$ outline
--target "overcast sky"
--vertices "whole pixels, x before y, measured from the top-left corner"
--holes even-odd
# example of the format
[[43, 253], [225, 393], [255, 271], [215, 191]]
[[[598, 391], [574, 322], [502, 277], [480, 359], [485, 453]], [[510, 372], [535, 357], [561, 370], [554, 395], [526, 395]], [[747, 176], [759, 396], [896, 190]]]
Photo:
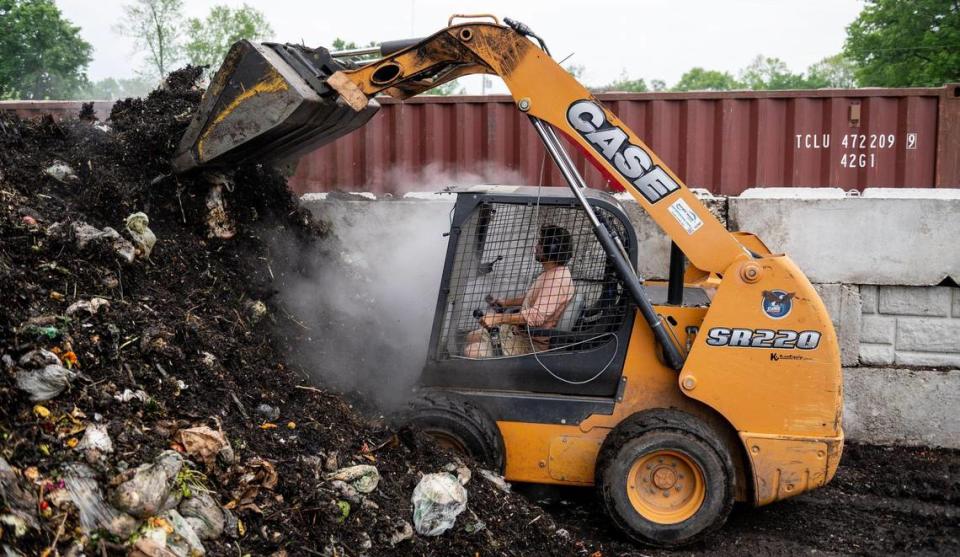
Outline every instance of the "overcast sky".
[[[609, 0], [569, 1], [467, 0], [456, 2], [413, 0], [335, 2], [319, 0], [245, 0], [248, 4], [262, 11], [274, 29], [276, 41], [328, 45], [336, 36], [361, 43], [427, 35], [445, 26], [451, 13], [489, 13], [521, 20], [544, 38], [557, 60], [573, 55], [564, 63], [584, 66], [583, 82], [592, 86], [611, 82], [625, 72], [632, 78], [661, 79], [672, 85], [687, 69], [696, 66], [736, 73], [758, 54], [782, 58], [794, 72], [805, 71], [810, 64], [841, 51], [847, 25], [855, 19], [863, 4], [861, 0]], [[56, 0], [66, 17], [81, 27], [81, 35], [94, 46], [94, 57], [87, 73], [91, 79], [132, 76], [142, 62], [131, 40], [112, 31], [127, 0]], [[215, 3], [241, 7], [243, 0], [185, 0], [184, 17], [203, 17]], [[479, 92], [479, 77], [467, 84], [470, 93]]]

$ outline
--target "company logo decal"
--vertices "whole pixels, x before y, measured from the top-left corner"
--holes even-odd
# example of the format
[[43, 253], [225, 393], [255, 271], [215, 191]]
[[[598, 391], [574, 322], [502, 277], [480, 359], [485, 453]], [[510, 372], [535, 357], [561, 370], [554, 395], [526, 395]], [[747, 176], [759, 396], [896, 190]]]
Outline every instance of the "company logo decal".
[[711, 346], [720, 346], [762, 348], [810, 350], [816, 349], [821, 338], [821, 332], [809, 330], [805, 331], [756, 329], [715, 327], [709, 330], [706, 343]]
[[796, 294], [792, 292], [789, 293], [781, 290], [762, 291], [762, 308], [764, 313], [772, 319], [781, 319], [787, 316], [790, 312], [792, 308], [792, 300]]
[[569, 108], [567, 114], [568, 121], [575, 130], [590, 143], [593, 148], [601, 155], [640, 193], [652, 204], [657, 202], [672, 192], [679, 190], [679, 186], [660, 166], [654, 165], [651, 157], [644, 149], [629, 142], [629, 136], [625, 131], [607, 121], [604, 111], [594, 102], [587, 100], [581, 100], [573, 103]]
[[802, 355], [790, 354], [781, 354], [774, 352], [770, 352], [770, 361], [802, 361], [812, 359]]

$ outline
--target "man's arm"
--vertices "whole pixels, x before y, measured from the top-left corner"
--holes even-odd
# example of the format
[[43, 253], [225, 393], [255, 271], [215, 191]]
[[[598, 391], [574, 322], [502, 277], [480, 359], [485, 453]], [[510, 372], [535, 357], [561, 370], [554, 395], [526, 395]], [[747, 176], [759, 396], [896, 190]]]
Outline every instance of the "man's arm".
[[512, 307], [521, 306], [525, 297], [520, 297], [506, 298], [495, 298], [493, 302], [495, 306], [498, 305], [504, 307]]
[[554, 315], [561, 308], [565, 307], [573, 297], [572, 284], [568, 276], [566, 280], [555, 278], [547, 280], [533, 305], [516, 313], [490, 313], [484, 316], [481, 320], [484, 326], [489, 327], [503, 324], [510, 325], [528, 325], [532, 327], [539, 327], [543, 325], [549, 316]]

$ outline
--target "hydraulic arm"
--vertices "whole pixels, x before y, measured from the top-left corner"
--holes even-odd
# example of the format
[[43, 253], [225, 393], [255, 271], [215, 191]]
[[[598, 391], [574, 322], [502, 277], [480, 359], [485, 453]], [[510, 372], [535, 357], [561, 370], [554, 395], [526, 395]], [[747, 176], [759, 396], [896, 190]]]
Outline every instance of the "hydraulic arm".
[[[709, 212], [670, 169], [622, 122], [594, 98], [592, 94], [543, 50], [513, 28], [484, 22], [472, 22], [452, 26], [373, 63], [333, 76], [329, 82], [357, 110], [365, 109], [368, 99], [380, 92], [403, 100], [463, 75], [483, 73], [501, 76], [520, 109], [534, 119], [547, 123], [575, 143], [612, 184], [629, 192], [681, 249], [695, 267], [721, 274], [735, 261], [750, 256], [736, 240]], [[556, 137], [547, 127], [547, 137]], [[515, 23], [522, 31], [527, 28]]]
[[325, 49], [312, 50], [292, 45], [259, 45], [245, 41], [236, 44], [213, 80], [195, 118], [182, 141], [174, 166], [177, 171], [252, 155], [290, 156], [333, 140], [364, 124], [379, 107], [374, 97], [380, 93], [404, 100], [466, 74], [492, 74], [502, 77], [518, 106], [528, 117], [590, 219], [600, 241], [616, 267], [663, 350], [668, 366], [680, 370], [684, 360], [646, 296], [641, 282], [614, 239], [597, 218], [580, 190], [587, 186], [564, 149], [557, 131], [576, 145], [616, 189], [628, 191], [682, 251], [695, 268], [722, 275], [734, 262], [752, 257], [662, 161], [627, 126], [601, 104], [579, 82], [552, 59], [543, 41], [524, 25], [508, 19], [505, 27], [494, 16], [477, 16], [493, 19], [493, 23], [474, 20], [448, 27], [428, 37], [383, 43], [380, 59], [352, 69], [337, 62]]
[[[750, 257], [748, 253], [650, 149], [624, 124], [605, 108], [574, 78], [551, 58], [543, 42], [522, 24], [508, 20], [510, 27], [483, 22], [473, 22], [449, 27], [366, 66], [333, 75], [329, 82], [356, 111], [365, 110], [370, 97], [382, 93], [404, 100], [450, 80], [467, 74], [486, 73], [500, 76], [510, 90], [519, 110], [525, 112], [589, 217], [600, 242], [611, 257], [645, 320], [651, 327], [671, 368], [680, 369], [683, 363], [679, 350], [671, 340], [644, 291], [640, 281], [610, 234], [599, 221], [580, 190], [586, 186], [555, 133], [555, 129], [574, 142], [611, 183], [631, 194], [699, 269], [722, 274], [735, 260]], [[542, 48], [537, 48], [526, 36], [536, 37]]]

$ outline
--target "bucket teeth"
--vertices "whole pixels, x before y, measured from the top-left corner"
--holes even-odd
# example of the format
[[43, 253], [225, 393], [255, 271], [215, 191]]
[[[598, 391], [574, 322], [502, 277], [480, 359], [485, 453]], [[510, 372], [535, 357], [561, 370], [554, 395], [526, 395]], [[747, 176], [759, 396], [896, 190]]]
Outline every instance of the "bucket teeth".
[[230, 166], [247, 159], [262, 161], [290, 160], [336, 139], [362, 126], [374, 115], [380, 106], [372, 100], [359, 110], [352, 108], [327, 82], [331, 75], [345, 68], [324, 49], [311, 49], [296, 45], [260, 44], [243, 40], [233, 45], [204, 95], [197, 112], [181, 140], [172, 164], [175, 172], [183, 172], [202, 166]]

